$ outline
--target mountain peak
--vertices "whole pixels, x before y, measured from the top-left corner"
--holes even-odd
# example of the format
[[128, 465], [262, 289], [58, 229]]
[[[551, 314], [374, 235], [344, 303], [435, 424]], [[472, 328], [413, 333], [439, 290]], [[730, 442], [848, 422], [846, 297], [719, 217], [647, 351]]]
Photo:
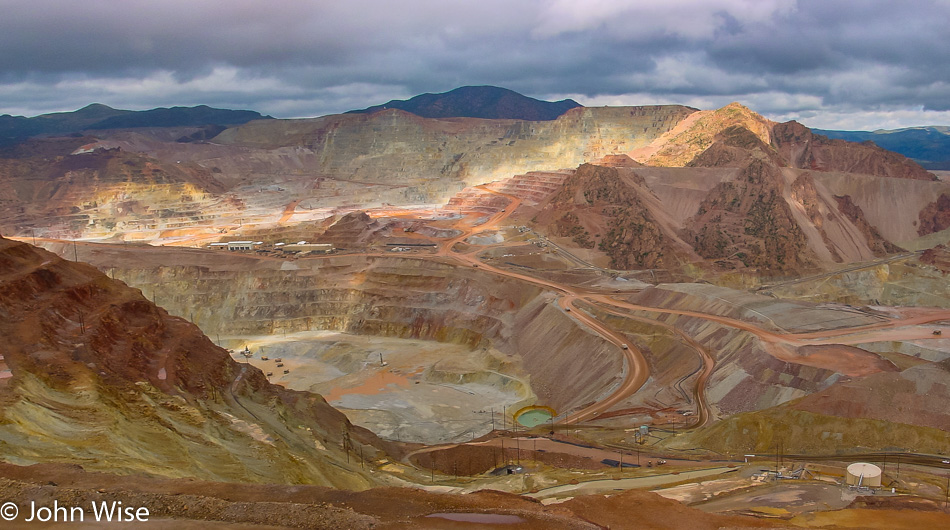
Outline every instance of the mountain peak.
[[734, 102], [719, 109], [697, 112], [684, 121], [683, 128], [671, 132], [669, 136], [664, 138], [653, 155], [647, 161], [648, 165], [663, 166], [685, 166], [716, 141], [722, 132], [729, 130], [728, 136], [736, 136], [738, 128], [747, 130], [764, 144], [768, 145], [771, 141], [771, 122], [740, 103]]
[[78, 112], [82, 111], [101, 110], [116, 110], [111, 107], [107, 105], [100, 103], [96, 102], [87, 105], [76, 111]]
[[354, 110], [349, 113], [370, 113], [389, 108], [400, 109], [422, 117], [433, 118], [467, 117], [489, 119], [515, 119], [533, 121], [546, 121], [556, 119], [570, 109], [581, 106], [575, 101], [568, 99], [552, 102], [535, 99], [505, 88], [487, 86], [464, 86], [442, 93], [425, 93], [406, 100], [392, 100], [385, 104], [373, 106], [360, 110]]

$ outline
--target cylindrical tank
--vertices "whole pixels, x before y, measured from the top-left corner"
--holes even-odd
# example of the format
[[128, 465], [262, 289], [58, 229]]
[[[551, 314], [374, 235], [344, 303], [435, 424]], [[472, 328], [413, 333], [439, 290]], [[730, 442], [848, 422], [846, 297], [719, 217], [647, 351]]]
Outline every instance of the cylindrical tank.
[[881, 468], [873, 464], [867, 463], [853, 463], [847, 467], [846, 481], [848, 485], [876, 488], [881, 487], [882, 473]]

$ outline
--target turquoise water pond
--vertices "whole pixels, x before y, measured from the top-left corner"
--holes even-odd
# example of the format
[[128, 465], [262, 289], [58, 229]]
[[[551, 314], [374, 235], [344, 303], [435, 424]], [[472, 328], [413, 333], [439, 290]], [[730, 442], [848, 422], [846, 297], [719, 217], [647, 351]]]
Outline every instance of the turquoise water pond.
[[523, 413], [517, 418], [518, 423], [529, 428], [548, 422], [552, 416], [549, 411], [542, 409], [533, 409], [535, 410], [530, 410]]

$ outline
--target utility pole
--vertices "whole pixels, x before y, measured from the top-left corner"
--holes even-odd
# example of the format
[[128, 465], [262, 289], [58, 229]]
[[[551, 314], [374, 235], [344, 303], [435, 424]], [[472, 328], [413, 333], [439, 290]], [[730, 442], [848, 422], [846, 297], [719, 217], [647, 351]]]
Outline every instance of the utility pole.
[[775, 449], [775, 470], [776, 476], [777, 478], [779, 467], [779, 451], [778, 444], [776, 444]]
[[342, 444], [347, 456], [347, 463], [351, 462], [350, 461], [348, 442], [347, 426], [345, 421], [343, 422], [341, 431]]
[[493, 432], [495, 429], [494, 416], [493, 407], [490, 409], [491, 413], [491, 427]]
[[947, 485], [945, 503], [945, 512], [947, 509], [949, 505], [950, 507], [950, 475], [948, 475], [947, 481]]

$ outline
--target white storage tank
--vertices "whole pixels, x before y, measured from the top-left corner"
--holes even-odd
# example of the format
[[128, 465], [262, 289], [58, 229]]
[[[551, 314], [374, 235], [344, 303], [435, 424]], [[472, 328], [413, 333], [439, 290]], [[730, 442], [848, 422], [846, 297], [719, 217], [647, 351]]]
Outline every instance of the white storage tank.
[[875, 488], [881, 487], [882, 476], [882, 472], [881, 468], [873, 464], [867, 463], [853, 463], [847, 467], [846, 481], [848, 485]]

